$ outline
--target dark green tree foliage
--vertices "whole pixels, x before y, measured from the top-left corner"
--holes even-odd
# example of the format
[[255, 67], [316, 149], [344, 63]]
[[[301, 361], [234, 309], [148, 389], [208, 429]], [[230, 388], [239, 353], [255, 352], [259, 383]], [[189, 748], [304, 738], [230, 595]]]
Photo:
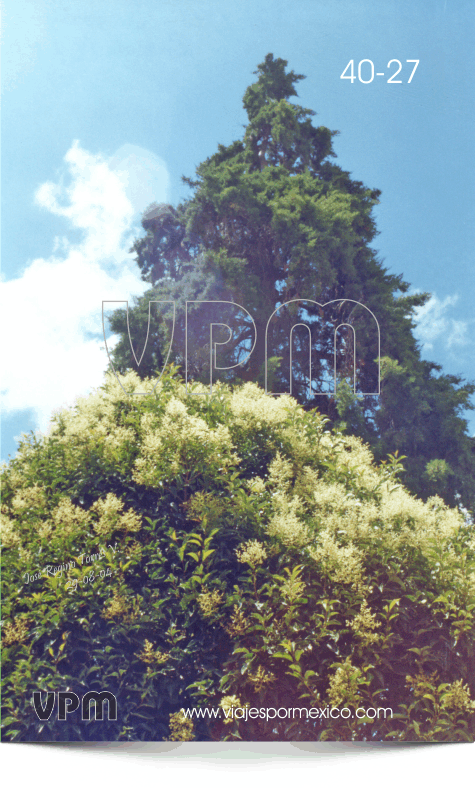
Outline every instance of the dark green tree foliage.
[[395, 450], [407, 456], [404, 462], [406, 467], [405, 482], [412, 491], [424, 497], [437, 493], [451, 504], [462, 503], [473, 512], [475, 504], [475, 442], [468, 434], [466, 421], [463, 417], [463, 410], [473, 407], [469, 399], [475, 390], [473, 384], [464, 383], [460, 376], [441, 374], [441, 366], [418, 358], [411, 367], [408, 363], [399, 364], [395, 359], [383, 359], [383, 382], [380, 408], [376, 413], [377, 438], [371, 440], [379, 459]]
[[[257, 69], [258, 80], [245, 91], [243, 102], [249, 121], [242, 140], [223, 146], [197, 168], [195, 180], [184, 178], [194, 194], [177, 208], [166, 205], [151, 206], [143, 218], [144, 235], [133, 246], [143, 278], [152, 287], [130, 312], [131, 332], [141, 353], [147, 333], [148, 300], [175, 300], [177, 309], [170, 359], [185, 369], [185, 301], [230, 301], [245, 307], [255, 321], [256, 345], [248, 363], [220, 374], [222, 378], [264, 382], [266, 326], [271, 315], [282, 304], [294, 300], [292, 308], [283, 308], [269, 327], [269, 392], [291, 392], [308, 408], [316, 407], [342, 428], [367, 440], [379, 459], [396, 450], [407, 457], [406, 485], [419, 495], [430, 495], [436, 488], [451, 504], [459, 500], [472, 509], [475, 501], [475, 460], [462, 411], [469, 407], [475, 387], [456, 376], [442, 375], [438, 366], [421, 360], [414, 334], [414, 308], [425, 303], [429, 294], [408, 295], [409, 283], [385, 270], [370, 245], [377, 233], [372, 210], [381, 193], [366, 187], [335, 164], [332, 139], [337, 132], [312, 124], [313, 111], [290, 102], [303, 75], [286, 72], [287, 61], [268, 55]], [[192, 304], [188, 316], [188, 377], [209, 382], [210, 323], [227, 323], [233, 330], [232, 340], [220, 348], [219, 366], [229, 367], [243, 361], [255, 338], [251, 318], [208, 304]], [[159, 309], [151, 323], [149, 339], [140, 367], [131, 357], [125, 310], [115, 312], [110, 328], [122, 336], [113, 356], [115, 367], [120, 373], [131, 367], [144, 377], [161, 371], [172, 336], [171, 307]], [[355, 374], [356, 393], [378, 392], [377, 337], [374, 323], [357, 303], [365, 305], [377, 318], [381, 334], [382, 396], [356, 397], [348, 387]], [[335, 330], [344, 324], [337, 334], [336, 368], [340, 386], [335, 397], [333, 375]], [[291, 327], [301, 322], [309, 327], [293, 331], [291, 377], [289, 343]], [[227, 342], [229, 332], [215, 328], [213, 342]], [[309, 343], [313, 386], [309, 393]], [[324, 311], [308, 300], [328, 305]]]

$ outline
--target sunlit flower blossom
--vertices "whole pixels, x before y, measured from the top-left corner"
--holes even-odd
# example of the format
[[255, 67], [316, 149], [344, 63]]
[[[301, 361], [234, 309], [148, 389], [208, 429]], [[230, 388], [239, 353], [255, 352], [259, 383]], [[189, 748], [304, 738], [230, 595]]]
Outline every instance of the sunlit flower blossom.
[[360, 703], [361, 697], [359, 687], [359, 680], [362, 673], [360, 669], [352, 665], [348, 657], [344, 662], [338, 665], [335, 671], [330, 677], [328, 692], [328, 699], [331, 704], [336, 707], [351, 704], [355, 705]]
[[262, 666], [258, 666], [257, 672], [253, 673], [248, 673], [248, 678], [257, 693], [259, 692], [268, 685], [274, 683], [276, 679], [275, 675], [271, 672], [267, 672]]
[[17, 547], [20, 543], [20, 539], [17, 533], [16, 533], [14, 524], [3, 512], [0, 516], [0, 530], [2, 547], [6, 548], [9, 547]]
[[137, 655], [143, 662], [151, 666], [159, 667], [168, 661], [170, 657], [169, 653], [162, 652], [159, 650], [154, 649], [153, 644], [146, 638], [142, 652]]
[[178, 712], [171, 714], [169, 719], [170, 733], [168, 740], [173, 741], [178, 741], [185, 742], [194, 740], [194, 726], [193, 721], [185, 716], [183, 709]]
[[204, 591], [198, 595], [198, 604], [201, 612], [204, 618], [210, 618], [218, 611], [223, 599], [223, 594], [215, 590], [211, 591]]
[[381, 627], [381, 623], [377, 622], [375, 614], [372, 612], [365, 599], [361, 605], [359, 613], [354, 616], [352, 620], [347, 620], [346, 625], [352, 629], [355, 634], [361, 641], [366, 646], [377, 643], [380, 637], [374, 631]]
[[267, 553], [265, 547], [257, 540], [250, 540], [245, 543], [241, 544], [235, 552], [239, 563], [247, 563], [253, 568], [263, 563], [267, 557]]
[[30, 631], [30, 621], [27, 616], [20, 614], [11, 622], [6, 622], [3, 627], [2, 640], [4, 646], [8, 646], [14, 643], [23, 643], [27, 638]]

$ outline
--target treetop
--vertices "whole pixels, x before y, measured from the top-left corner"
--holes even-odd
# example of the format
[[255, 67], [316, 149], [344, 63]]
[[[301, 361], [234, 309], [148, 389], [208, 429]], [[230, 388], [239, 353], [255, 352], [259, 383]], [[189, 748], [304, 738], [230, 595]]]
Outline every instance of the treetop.
[[243, 104], [251, 121], [263, 106], [273, 100], [277, 101], [298, 95], [293, 83], [305, 79], [305, 75], [297, 74], [292, 70], [288, 73], [284, 72], [289, 62], [281, 58], [274, 59], [273, 53], [268, 53], [263, 61], [253, 73], [259, 75], [258, 81], [248, 87], [243, 98]]

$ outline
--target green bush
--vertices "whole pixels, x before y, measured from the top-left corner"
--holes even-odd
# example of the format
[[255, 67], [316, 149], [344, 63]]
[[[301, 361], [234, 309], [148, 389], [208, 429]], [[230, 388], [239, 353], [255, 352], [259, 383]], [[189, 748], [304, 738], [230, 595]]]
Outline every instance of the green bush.
[[[171, 369], [148, 396], [127, 396], [112, 375], [98, 392], [56, 415], [46, 437], [24, 436], [18, 455], [3, 470], [2, 540], [3, 544], [3, 737], [7, 740], [348, 740], [472, 740], [474, 732], [474, 670], [475, 542], [472, 526], [435, 496], [425, 503], [411, 496], [397, 481], [400, 463], [396, 457], [376, 468], [369, 450], [359, 439], [328, 432], [321, 414], [305, 411], [290, 397], [273, 398], [251, 383], [233, 389], [217, 383], [211, 397], [200, 384], [189, 393]], [[80, 697], [90, 690], [108, 690], [118, 697], [118, 720], [82, 721], [79, 712], [41, 722], [33, 709], [32, 694], [36, 691], [73, 691]], [[349, 708], [352, 717], [280, 718], [274, 720], [227, 718], [185, 720], [181, 708], [204, 707], [226, 710], [247, 705], [257, 708]], [[355, 718], [356, 708], [393, 708], [393, 716]], [[143, 391], [144, 382], [131, 372], [122, 379], [124, 388]]]

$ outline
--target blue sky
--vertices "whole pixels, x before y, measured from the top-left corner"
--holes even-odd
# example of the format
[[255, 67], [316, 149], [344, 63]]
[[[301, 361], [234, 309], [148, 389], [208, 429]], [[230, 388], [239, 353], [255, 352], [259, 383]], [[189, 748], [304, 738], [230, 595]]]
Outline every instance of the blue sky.
[[[334, 144], [339, 164], [370, 187], [383, 190], [376, 216], [380, 233], [374, 244], [389, 271], [403, 274], [413, 288], [434, 294], [419, 316], [418, 334], [425, 357], [443, 364], [444, 371], [475, 379], [474, 156], [473, 151], [474, 107], [473, 97], [475, 4], [470, 0], [309, 0], [135, 0], [6, 0], [3, 5], [2, 188], [3, 392], [2, 459], [15, 452], [15, 436], [34, 427], [46, 431], [50, 413], [101, 383], [107, 360], [100, 328], [102, 299], [127, 299], [144, 289], [128, 249], [139, 228], [140, 213], [151, 200], [177, 202], [188, 195], [180, 176], [193, 176], [195, 167], [218, 148], [241, 136], [246, 118], [240, 99], [268, 51], [289, 61], [289, 67], [308, 77], [298, 85], [299, 103], [318, 112], [314, 122], [341, 131]], [[339, 79], [349, 61], [373, 60], [378, 76], [369, 84]], [[397, 67], [390, 59], [401, 60], [401, 85], [386, 82]], [[409, 59], [421, 60], [411, 84]], [[473, 433], [475, 419], [468, 413]]]
[[[140, 212], [153, 200], [176, 203], [188, 196], [180, 176], [193, 176], [196, 165], [215, 152], [219, 143], [228, 144], [242, 135], [246, 117], [240, 100], [268, 51], [289, 61], [289, 68], [308, 77], [298, 85], [299, 103], [318, 112], [313, 122], [341, 131], [334, 144], [339, 164], [368, 186], [383, 190], [376, 216], [380, 233], [374, 244], [390, 273], [402, 274], [416, 290], [432, 292], [432, 300], [419, 313], [418, 333], [424, 356], [442, 364], [445, 371], [475, 380], [474, 156], [473, 152], [474, 108], [473, 96], [475, 2], [467, 0], [223, 0], [3, 0], [2, 151], [2, 318], [2, 459], [16, 451], [15, 435], [33, 428], [46, 431], [51, 412], [101, 384], [107, 358], [101, 333], [101, 300], [126, 299], [145, 290], [128, 250], [140, 227]], [[373, 60], [378, 76], [369, 84], [339, 78], [349, 61]], [[401, 60], [401, 85], [386, 82], [397, 68], [391, 59]], [[272, 785], [289, 785], [286, 771], [279, 768]], [[341, 769], [345, 755], [340, 747], [333, 762], [326, 769]], [[409, 85], [410, 59], [419, 59], [419, 66]], [[357, 753], [359, 763], [375, 760], [373, 752]], [[293, 775], [309, 779], [311, 764], [300, 774], [293, 761]], [[391, 760], [402, 758], [402, 751], [392, 751]], [[471, 433], [475, 433], [475, 419], [469, 413]], [[367, 63], [361, 75], [368, 80]], [[234, 785], [228, 771], [226, 785]]]

